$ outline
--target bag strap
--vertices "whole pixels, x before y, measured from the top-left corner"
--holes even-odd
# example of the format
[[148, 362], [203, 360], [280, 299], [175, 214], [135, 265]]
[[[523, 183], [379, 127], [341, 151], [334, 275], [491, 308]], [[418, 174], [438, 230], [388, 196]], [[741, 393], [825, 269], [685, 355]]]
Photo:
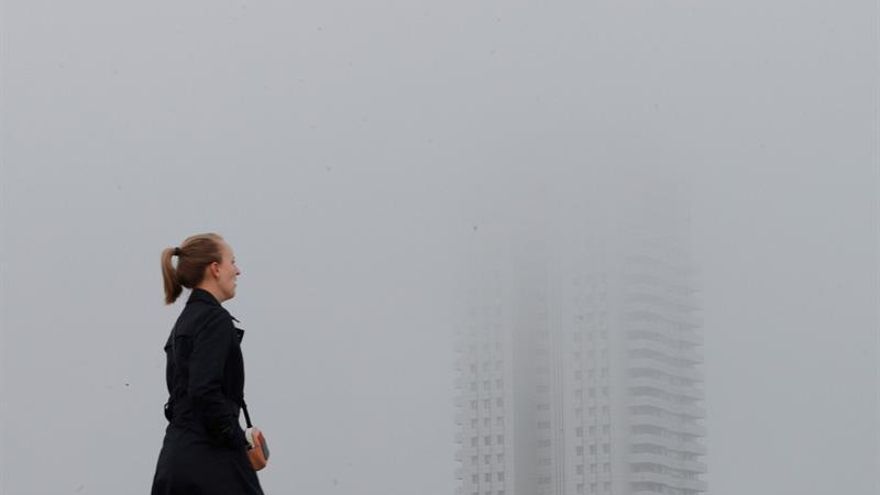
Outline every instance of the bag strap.
[[248, 410], [246, 404], [242, 398], [242, 402], [241, 406], [245, 416], [246, 424], [248, 428], [252, 428], [253, 427]]

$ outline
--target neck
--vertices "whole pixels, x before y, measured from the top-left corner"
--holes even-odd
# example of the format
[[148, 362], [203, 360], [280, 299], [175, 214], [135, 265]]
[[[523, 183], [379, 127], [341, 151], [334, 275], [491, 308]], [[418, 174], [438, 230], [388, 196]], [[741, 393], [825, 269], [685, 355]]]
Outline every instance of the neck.
[[209, 284], [204, 283], [195, 287], [210, 293], [218, 302], [222, 303], [225, 299], [223, 298], [219, 289], [215, 284]]

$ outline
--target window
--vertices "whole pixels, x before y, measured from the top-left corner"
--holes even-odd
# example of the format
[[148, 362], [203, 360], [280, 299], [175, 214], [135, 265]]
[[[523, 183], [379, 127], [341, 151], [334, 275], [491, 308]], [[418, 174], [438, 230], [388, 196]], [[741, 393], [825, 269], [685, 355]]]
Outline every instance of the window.
[[497, 481], [504, 481], [504, 473], [505, 472], [501, 471], [497, 473]]
[[576, 470], [577, 474], [582, 475], [584, 474], [584, 465], [580, 464], [578, 464], [576, 468]]
[[578, 446], [576, 449], [576, 455], [579, 456], [583, 456], [584, 452], [584, 450], [583, 446]]
[[484, 455], [484, 464], [490, 464], [491, 459], [491, 455]]
[[500, 408], [501, 407], [503, 407], [503, 399], [501, 398], [497, 398], [496, 401], [496, 406]]
[[503, 445], [504, 443], [504, 436], [500, 434], [498, 435], [497, 436], [497, 442], [499, 445]]
[[576, 436], [579, 437], [583, 437], [583, 427], [577, 427], [576, 430]]
[[610, 452], [610, 444], [606, 443], [602, 446], [603, 455], [604, 454], [609, 454]]
[[477, 428], [478, 424], [478, 420], [474, 418], [474, 419], [471, 420], [471, 428]]
[[473, 484], [477, 484], [479, 481], [478, 475], [477, 474], [473, 474], [472, 477], [472, 482]]
[[491, 482], [492, 479], [491, 474], [492, 473], [485, 473], [484, 476], [484, 480], [487, 482]]
[[478, 437], [472, 437], [471, 440], [471, 446], [473, 447], [477, 447], [478, 445]]
[[484, 439], [484, 445], [491, 445], [491, 436], [485, 436]]
[[496, 458], [498, 463], [502, 463], [504, 460], [504, 455], [502, 454], [497, 454]]

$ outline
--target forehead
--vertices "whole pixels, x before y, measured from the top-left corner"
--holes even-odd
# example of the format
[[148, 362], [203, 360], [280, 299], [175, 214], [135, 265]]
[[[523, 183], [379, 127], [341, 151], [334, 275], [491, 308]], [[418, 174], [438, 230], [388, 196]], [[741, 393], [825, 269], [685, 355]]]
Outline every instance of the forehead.
[[234, 258], [234, 252], [230, 245], [223, 240], [220, 245], [221, 254], [224, 259], [230, 259]]

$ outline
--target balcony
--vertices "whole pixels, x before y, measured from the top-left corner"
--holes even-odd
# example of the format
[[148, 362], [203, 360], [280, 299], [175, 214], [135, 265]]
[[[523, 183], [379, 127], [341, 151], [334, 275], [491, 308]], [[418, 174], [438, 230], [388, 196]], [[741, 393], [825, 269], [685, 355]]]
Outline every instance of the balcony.
[[645, 376], [645, 377], [628, 378], [628, 385], [630, 389], [637, 388], [649, 388], [661, 391], [667, 394], [683, 397], [693, 400], [704, 400], [704, 395], [703, 390], [694, 385], [679, 385], [671, 383], [667, 380], [659, 378]]
[[622, 308], [622, 312], [628, 316], [630, 320], [640, 321], [646, 318], [635, 318], [643, 314], [648, 316], [647, 321], [658, 320], [670, 323], [678, 327], [682, 327], [692, 329], [701, 327], [703, 324], [703, 318], [693, 313], [674, 306], [639, 301], [635, 302], [625, 303]]
[[626, 400], [626, 405], [631, 406], [648, 406], [655, 407], [670, 413], [685, 416], [696, 419], [701, 419], [706, 417], [705, 410], [701, 407], [691, 404], [684, 404], [675, 402], [657, 397], [641, 395], [629, 395]]
[[646, 482], [662, 484], [674, 488], [701, 491], [707, 491], [707, 484], [705, 481], [696, 479], [680, 478], [667, 474], [659, 473], [639, 472], [637, 473], [632, 473], [630, 477], [630, 482]]
[[643, 369], [647, 370], [658, 371], [670, 376], [691, 380], [698, 382], [702, 381], [702, 374], [696, 369], [690, 366], [674, 366], [658, 359], [640, 358], [631, 358], [627, 363], [627, 368], [632, 369]]
[[678, 459], [671, 457], [658, 454], [646, 453], [632, 453], [627, 456], [628, 462], [632, 464], [650, 464], [663, 466], [670, 469], [696, 474], [701, 474], [706, 473], [707, 469], [705, 463], [695, 461]]
[[658, 342], [658, 340], [635, 336], [627, 339], [627, 348], [632, 351], [643, 350], [665, 357], [669, 359], [682, 361], [689, 364], [699, 364], [703, 362], [702, 356], [698, 353], [689, 348], [673, 346], [667, 343]]
[[703, 338], [701, 334], [696, 331], [665, 328], [661, 325], [653, 326], [649, 324], [638, 323], [640, 324], [627, 324], [625, 328], [628, 340], [643, 339], [653, 341], [666, 346], [677, 351], [680, 349], [691, 351], [695, 348], [703, 345]]
[[643, 444], [660, 446], [667, 449], [682, 452], [699, 455], [706, 455], [706, 448], [702, 445], [693, 441], [685, 441], [675, 438], [652, 434], [634, 434], [629, 437], [629, 441], [631, 445], [636, 445]]
[[634, 425], [639, 425], [654, 426], [665, 429], [670, 432], [701, 437], [706, 435], [706, 428], [701, 425], [648, 414], [630, 414], [630, 423]]

